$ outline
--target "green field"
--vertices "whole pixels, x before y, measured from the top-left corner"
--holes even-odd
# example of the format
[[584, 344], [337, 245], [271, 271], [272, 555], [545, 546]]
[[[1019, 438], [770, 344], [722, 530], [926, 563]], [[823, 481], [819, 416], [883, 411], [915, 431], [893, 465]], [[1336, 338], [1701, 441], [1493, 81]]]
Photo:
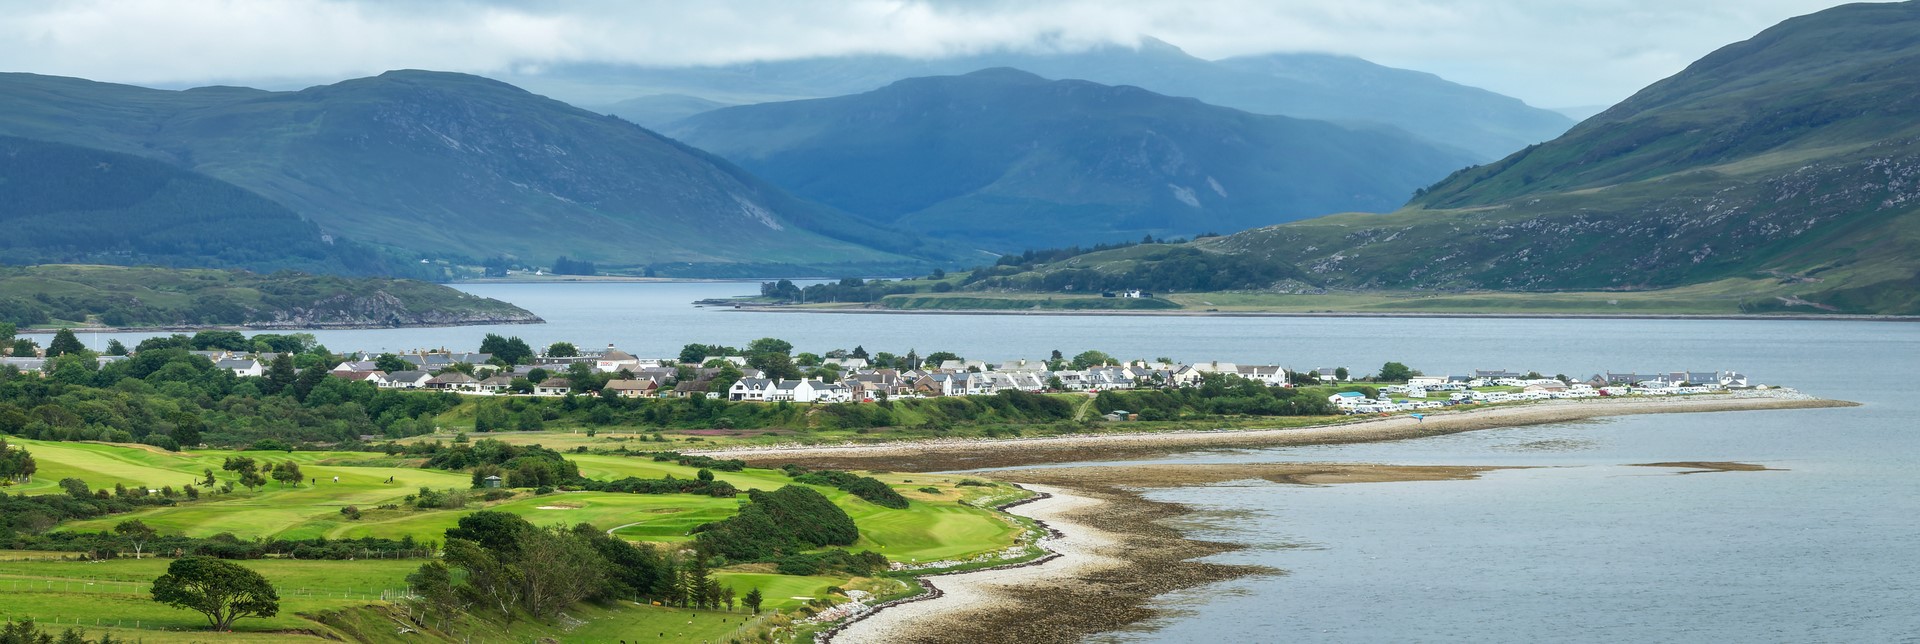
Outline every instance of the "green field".
[[[684, 543], [692, 526], [731, 516], [745, 500], [682, 494], [656, 495], [590, 492], [520, 493], [492, 504], [476, 500], [460, 510], [415, 510], [403, 498], [423, 487], [467, 489], [468, 474], [406, 467], [405, 460], [358, 452], [244, 452], [259, 461], [298, 461], [310, 481], [296, 487], [272, 483], [252, 493], [242, 489], [176, 505], [60, 525], [59, 530], [107, 530], [121, 521], [138, 518], [168, 535], [300, 538], [405, 537], [436, 541], [466, 513], [485, 508], [518, 514], [539, 525], [589, 523], [633, 542]], [[170, 559], [119, 559], [98, 563], [58, 560], [61, 553], [0, 551], [0, 617], [30, 618], [49, 624], [77, 625], [153, 642], [207, 640], [200, 615], [155, 604], [146, 595], [151, 580], [162, 572]], [[239, 562], [260, 571], [281, 590], [282, 610], [276, 618], [241, 620], [238, 633], [219, 635], [221, 642], [315, 637], [383, 641], [396, 631], [383, 599], [406, 589], [405, 576], [421, 563], [413, 560], [321, 561], [270, 559]], [[854, 550], [869, 549], [905, 562], [959, 558], [1001, 550], [1015, 543], [1022, 526], [999, 514], [959, 502], [1005, 491], [1001, 488], [956, 487], [957, 479], [936, 476], [877, 474], [911, 500], [908, 510], [886, 509], [834, 488], [814, 487], [854, 517], [862, 535]], [[8, 488], [7, 493], [57, 494], [59, 478], [81, 478], [94, 488], [183, 486], [201, 478], [210, 467], [223, 482], [235, 476], [218, 468], [233, 451], [217, 450], [173, 453], [146, 446], [9, 439], [33, 453], [40, 470], [34, 482]], [[546, 636], [589, 640], [666, 633], [669, 640], [721, 638], [742, 627], [742, 615], [629, 604], [582, 608], [569, 614], [587, 622], [568, 632], [553, 624], [519, 623], [509, 631], [513, 642]], [[739, 590], [761, 589], [770, 608], [790, 608], [824, 594], [828, 587], [880, 584], [892, 589], [900, 581], [850, 579], [843, 576], [792, 577], [750, 565], [716, 571], [716, 577]], [[640, 457], [574, 454], [584, 476], [594, 479], [696, 477], [697, 469]], [[741, 489], [773, 489], [792, 482], [777, 469], [714, 473]], [[490, 625], [471, 624], [452, 629], [465, 638], [481, 632], [498, 635]], [[347, 504], [363, 508], [362, 520], [347, 521], [338, 510]], [[392, 502], [402, 509], [373, 509]]]
[[[96, 633], [102, 630], [148, 642], [205, 641], [216, 634], [205, 632], [202, 616], [153, 603], [148, 597], [151, 580], [163, 572], [171, 560], [152, 558], [140, 560], [120, 559], [97, 563], [74, 561], [10, 561], [17, 556], [30, 553], [0, 552], [0, 591], [8, 599], [0, 604], [0, 619], [31, 619], [49, 626], [79, 626]], [[281, 598], [281, 610], [276, 617], [238, 621], [235, 633], [219, 634], [213, 639], [236, 642], [355, 638], [332, 627], [340, 621], [328, 613], [343, 613], [365, 619], [378, 613], [368, 607], [405, 591], [405, 576], [419, 564], [413, 561], [318, 561], [260, 560], [239, 562], [272, 580]], [[641, 633], [671, 633], [676, 638], [712, 638], [735, 631], [747, 617], [742, 610], [734, 613], [625, 604], [607, 607], [583, 606], [569, 614], [588, 623], [570, 632], [539, 623], [517, 622], [509, 639], [495, 639], [481, 632], [474, 641], [522, 641], [544, 635], [562, 636], [569, 641], [596, 641]], [[722, 571], [715, 575], [720, 582], [740, 589], [757, 588], [766, 596], [765, 608], [788, 609], [824, 594], [828, 587], [849, 585], [846, 578], [821, 576], [803, 577], [759, 573]], [[372, 619], [379, 630], [354, 628], [359, 635], [393, 634], [391, 619]]]

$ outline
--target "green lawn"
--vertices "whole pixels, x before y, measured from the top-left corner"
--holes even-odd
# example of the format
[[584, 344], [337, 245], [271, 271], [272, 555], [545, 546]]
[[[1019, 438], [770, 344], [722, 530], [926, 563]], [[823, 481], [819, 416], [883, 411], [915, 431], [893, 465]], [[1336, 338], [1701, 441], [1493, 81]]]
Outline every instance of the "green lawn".
[[[242, 538], [378, 537], [438, 540], [466, 513], [483, 508], [519, 514], [538, 524], [587, 522], [634, 542], [683, 543], [693, 526], [731, 516], [746, 499], [680, 494], [660, 495], [584, 492], [529, 493], [489, 504], [476, 501], [463, 510], [404, 510], [403, 498], [423, 487], [467, 489], [468, 474], [394, 466], [396, 459], [350, 452], [245, 453], [259, 461], [297, 460], [311, 482], [293, 488], [272, 483], [254, 493], [242, 490], [167, 507], [61, 525], [61, 530], [104, 530], [135, 517], [164, 532], [203, 536], [227, 532]], [[151, 603], [146, 590], [171, 560], [156, 558], [111, 560], [103, 563], [51, 560], [48, 553], [0, 550], [0, 617], [29, 618], [51, 625], [78, 625], [145, 642], [334, 639], [400, 640], [381, 600], [383, 590], [399, 591], [419, 560], [321, 561], [276, 559], [238, 562], [260, 571], [281, 590], [282, 612], [273, 618], [242, 620], [234, 634], [206, 633], [200, 615]], [[853, 516], [863, 535], [853, 549], [871, 549], [899, 562], [959, 558], [1003, 549], [1013, 544], [1022, 528], [1000, 515], [961, 502], [1008, 491], [1003, 487], [959, 487], [959, 478], [920, 474], [875, 475], [911, 500], [907, 510], [885, 509], [833, 488], [814, 487]], [[93, 487], [186, 485], [211, 467], [223, 481], [235, 478], [218, 467], [234, 451], [214, 450], [172, 453], [143, 446], [13, 440], [33, 453], [41, 471], [35, 482], [8, 492], [56, 493], [60, 477], [82, 478]], [[641, 640], [696, 641], [727, 638], [742, 627], [745, 614], [624, 604], [577, 607], [568, 613], [587, 622], [572, 631], [526, 619], [504, 630], [516, 642], [552, 636], [563, 641]], [[716, 571], [716, 576], [740, 593], [760, 588], [770, 609], [792, 608], [824, 594], [829, 586], [900, 583], [896, 580], [785, 576], [751, 565]], [[697, 469], [640, 457], [570, 454], [591, 479], [697, 477]], [[772, 489], [792, 482], [778, 469], [714, 473], [742, 489]], [[501, 634], [498, 625], [471, 623], [456, 627], [470, 633]], [[337, 511], [347, 504], [363, 508], [363, 519], [349, 522]], [[402, 503], [403, 510], [374, 510], [382, 503]]]
[[[528, 493], [492, 504], [475, 501], [458, 510], [417, 510], [406, 507], [403, 498], [422, 487], [467, 489], [471, 478], [463, 473], [414, 468], [341, 464], [390, 461], [352, 452], [245, 452], [256, 459], [298, 461], [311, 482], [295, 487], [272, 483], [254, 492], [242, 490], [176, 505], [62, 525], [63, 530], [107, 530], [121, 521], [138, 518], [164, 532], [200, 537], [229, 532], [239, 537], [326, 538], [385, 537], [437, 540], [465, 514], [481, 508], [515, 513], [537, 524], [591, 524], [633, 541], [684, 542], [693, 526], [731, 516], [745, 500], [686, 494], [652, 495], [564, 491], [538, 497]], [[1019, 530], [990, 511], [958, 503], [981, 489], [944, 486], [944, 495], [930, 495], [916, 491], [933, 479], [912, 483], [898, 476], [880, 477], [913, 500], [907, 510], [885, 509], [833, 488], [815, 487], [851, 515], [863, 533], [855, 549], [869, 549], [902, 561], [952, 558], [992, 551], [1010, 546]], [[35, 457], [42, 473], [26, 491], [46, 493], [63, 477], [81, 478], [96, 488], [122, 484], [179, 487], [198, 478], [210, 467], [224, 480], [234, 476], [217, 468], [232, 451], [212, 450], [178, 454], [141, 446], [19, 440]], [[699, 469], [640, 457], [570, 454], [588, 478], [613, 479], [629, 476], [695, 478]], [[741, 472], [715, 472], [716, 477], [743, 489], [774, 489], [792, 482], [778, 470], [751, 469]], [[349, 504], [363, 509], [362, 520], [348, 521], [338, 511]], [[400, 510], [374, 509], [388, 503], [402, 505]]]

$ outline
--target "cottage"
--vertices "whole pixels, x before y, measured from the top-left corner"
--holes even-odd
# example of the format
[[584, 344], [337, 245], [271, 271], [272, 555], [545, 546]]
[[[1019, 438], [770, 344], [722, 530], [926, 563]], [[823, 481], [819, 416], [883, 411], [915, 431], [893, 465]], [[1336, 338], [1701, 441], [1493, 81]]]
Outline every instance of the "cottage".
[[370, 382], [377, 386], [384, 386], [387, 381], [385, 372], [377, 370], [360, 371], [356, 370], [336, 370], [329, 372], [329, 375], [353, 382]]
[[763, 378], [741, 378], [733, 383], [728, 392], [728, 399], [734, 401], [765, 401], [773, 384], [770, 380]]
[[502, 481], [502, 477], [495, 475], [490, 475], [484, 478], [484, 486], [487, 488], [497, 488], [501, 487]]
[[258, 377], [263, 375], [264, 367], [259, 361], [252, 359], [222, 359], [215, 363], [216, 367], [229, 370], [239, 377]]
[[607, 350], [594, 359], [594, 367], [597, 372], [608, 373], [616, 373], [622, 370], [632, 371], [639, 368], [639, 359], [632, 355], [617, 349], [612, 345], [608, 345]]
[[478, 382], [475, 378], [459, 371], [447, 371], [428, 380], [424, 387], [429, 389], [457, 391], [474, 389]]
[[866, 358], [850, 357], [846, 358], [825, 358], [821, 361], [823, 366], [832, 366], [837, 367], [843, 371], [853, 371], [869, 368], [869, 363]]
[[659, 383], [651, 379], [617, 379], [608, 381], [605, 387], [605, 391], [611, 391], [621, 397], [629, 398], [654, 397], [659, 393]]
[[411, 370], [388, 373], [384, 378], [385, 382], [382, 386], [388, 388], [399, 388], [408, 389], [425, 387], [434, 376], [424, 371]]
[[511, 386], [512, 378], [503, 374], [496, 374], [475, 383], [474, 389], [482, 393], [499, 394], [507, 393]]
[[538, 396], [564, 396], [571, 393], [571, 382], [565, 378], [553, 377], [536, 384], [534, 394]]

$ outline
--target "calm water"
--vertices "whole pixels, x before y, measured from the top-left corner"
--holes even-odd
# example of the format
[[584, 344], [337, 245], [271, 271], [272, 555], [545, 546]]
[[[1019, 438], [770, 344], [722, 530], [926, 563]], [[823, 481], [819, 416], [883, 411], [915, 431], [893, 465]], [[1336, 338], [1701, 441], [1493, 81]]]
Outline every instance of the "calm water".
[[[1201, 523], [1209, 536], [1254, 545], [1221, 561], [1266, 564], [1289, 574], [1245, 579], [1162, 598], [1176, 617], [1099, 640], [1131, 642], [1400, 641], [1920, 641], [1920, 466], [1920, 391], [1910, 379], [1920, 361], [1920, 324], [1831, 322], [1089, 317], [1075, 316], [895, 316], [741, 312], [690, 307], [692, 300], [754, 292], [755, 284], [469, 285], [464, 290], [517, 303], [548, 319], [549, 325], [320, 332], [333, 350], [472, 349], [488, 331], [521, 336], [537, 346], [563, 339], [587, 347], [611, 343], [639, 355], [673, 355], [687, 342], [742, 343], [761, 336], [785, 337], [805, 352], [864, 345], [869, 351], [948, 350], [987, 361], [1098, 348], [1120, 357], [1275, 362], [1299, 369], [1343, 365], [1364, 372], [1393, 359], [1434, 374], [1494, 367], [1584, 376], [1603, 370], [1743, 370], [1762, 380], [1868, 404], [1848, 409], [1652, 416], [1482, 432], [1379, 444], [1185, 454], [1168, 461], [1348, 461], [1412, 464], [1547, 466], [1494, 472], [1479, 480], [1313, 487], [1252, 483], [1159, 492], [1158, 498], [1194, 503], [1210, 511]], [[1785, 470], [1682, 475], [1628, 464], [1679, 460], [1758, 462]]]

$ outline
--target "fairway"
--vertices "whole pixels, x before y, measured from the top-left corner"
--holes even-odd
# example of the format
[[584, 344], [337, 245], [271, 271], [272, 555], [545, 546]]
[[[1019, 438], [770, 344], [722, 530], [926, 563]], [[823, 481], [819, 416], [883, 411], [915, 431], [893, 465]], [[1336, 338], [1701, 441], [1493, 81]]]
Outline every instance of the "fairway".
[[[94, 488], [202, 486], [199, 500], [176, 497], [177, 505], [60, 524], [62, 531], [107, 531], [124, 520], [139, 519], [163, 533], [203, 537], [226, 533], [239, 538], [339, 539], [373, 537], [438, 542], [465, 514], [484, 509], [516, 514], [537, 525], [588, 523], [625, 540], [677, 547], [689, 541], [693, 527], [734, 516], [748, 497], [571, 491], [537, 494], [523, 489], [500, 501], [483, 502], [468, 473], [408, 467], [420, 461], [362, 452], [241, 452], [214, 450], [173, 453], [145, 446], [14, 440], [33, 454], [40, 467], [36, 481], [6, 491], [58, 495], [60, 478], [80, 478]], [[155, 557], [91, 563], [51, 559], [66, 553], [7, 551], [0, 559], [0, 617], [31, 618], [51, 626], [74, 625], [147, 642], [354, 639], [397, 641], [387, 601], [406, 591], [405, 577], [420, 565], [420, 559], [340, 561], [274, 559], [237, 561], [264, 574], [280, 593], [283, 607], [275, 618], [241, 620], [233, 634], [207, 634], [201, 615], [156, 604], [147, 595], [151, 583], [172, 560]], [[849, 550], [872, 550], [898, 562], [927, 562], [1001, 551], [1015, 543], [1023, 527], [1006, 516], [962, 502], [1007, 493], [1007, 487], [961, 487], [938, 475], [875, 475], [910, 500], [908, 509], [887, 509], [835, 488], [809, 485], [852, 516], [862, 535]], [[579, 641], [648, 637], [671, 642], [726, 638], [742, 627], [744, 614], [624, 604], [574, 607], [569, 614], [584, 622], [571, 630], [524, 619], [505, 630], [475, 621], [452, 627], [474, 641], [525, 641], [542, 637]], [[766, 563], [716, 569], [715, 577], [741, 594], [759, 588], [769, 609], [794, 608], [834, 587], [877, 584], [888, 592], [905, 588], [899, 580], [774, 574]], [[220, 465], [236, 453], [265, 463], [299, 462], [305, 479], [298, 487], [272, 482], [254, 491], [208, 494], [199, 480], [211, 468], [222, 483], [238, 478]], [[589, 479], [696, 479], [700, 469], [640, 456], [566, 454]], [[749, 469], [738, 472], [715, 471], [713, 476], [743, 490], [771, 490], [795, 483], [781, 470]], [[422, 488], [469, 490], [469, 504], [459, 509], [413, 509], [406, 499]], [[360, 520], [348, 520], [339, 510], [351, 504], [362, 511]]]
[[[293, 539], [374, 537], [436, 541], [466, 513], [481, 509], [514, 513], [538, 525], [588, 523], [631, 541], [683, 542], [695, 526], [731, 516], [746, 499], [686, 494], [635, 494], [576, 491], [536, 496], [524, 491], [501, 502], [481, 502], [477, 495], [462, 509], [420, 510], [407, 507], [405, 498], [423, 488], [467, 490], [472, 482], [467, 473], [389, 466], [399, 460], [361, 452], [236, 452], [218, 449], [174, 454], [144, 446], [18, 440], [39, 460], [41, 473], [32, 486], [44, 494], [56, 489], [58, 478], [81, 478], [97, 489], [115, 484], [182, 487], [212, 468], [223, 482], [235, 476], [218, 468], [227, 457], [239, 454], [265, 462], [288, 460], [300, 463], [308, 481], [294, 487], [272, 482], [254, 492], [245, 490], [119, 515], [62, 524], [60, 530], [101, 531], [128, 519], [140, 519], [164, 533], [203, 537], [227, 533], [243, 539], [270, 537]], [[811, 486], [853, 516], [863, 535], [853, 549], [871, 549], [900, 562], [966, 557], [1011, 546], [1019, 529], [994, 513], [959, 502], [990, 488], [956, 487], [922, 478], [921, 482], [885, 474], [880, 478], [913, 500], [905, 510], [883, 508], [831, 487]], [[700, 469], [640, 456], [569, 454], [586, 477], [608, 481], [626, 477], [695, 479]], [[793, 482], [779, 470], [750, 469], [739, 472], [713, 472], [714, 476], [741, 489], [772, 490]], [[361, 520], [347, 520], [339, 511], [350, 504], [363, 512]], [[936, 496], [916, 491], [930, 483], [944, 491]], [[400, 509], [376, 509], [390, 503]]]

